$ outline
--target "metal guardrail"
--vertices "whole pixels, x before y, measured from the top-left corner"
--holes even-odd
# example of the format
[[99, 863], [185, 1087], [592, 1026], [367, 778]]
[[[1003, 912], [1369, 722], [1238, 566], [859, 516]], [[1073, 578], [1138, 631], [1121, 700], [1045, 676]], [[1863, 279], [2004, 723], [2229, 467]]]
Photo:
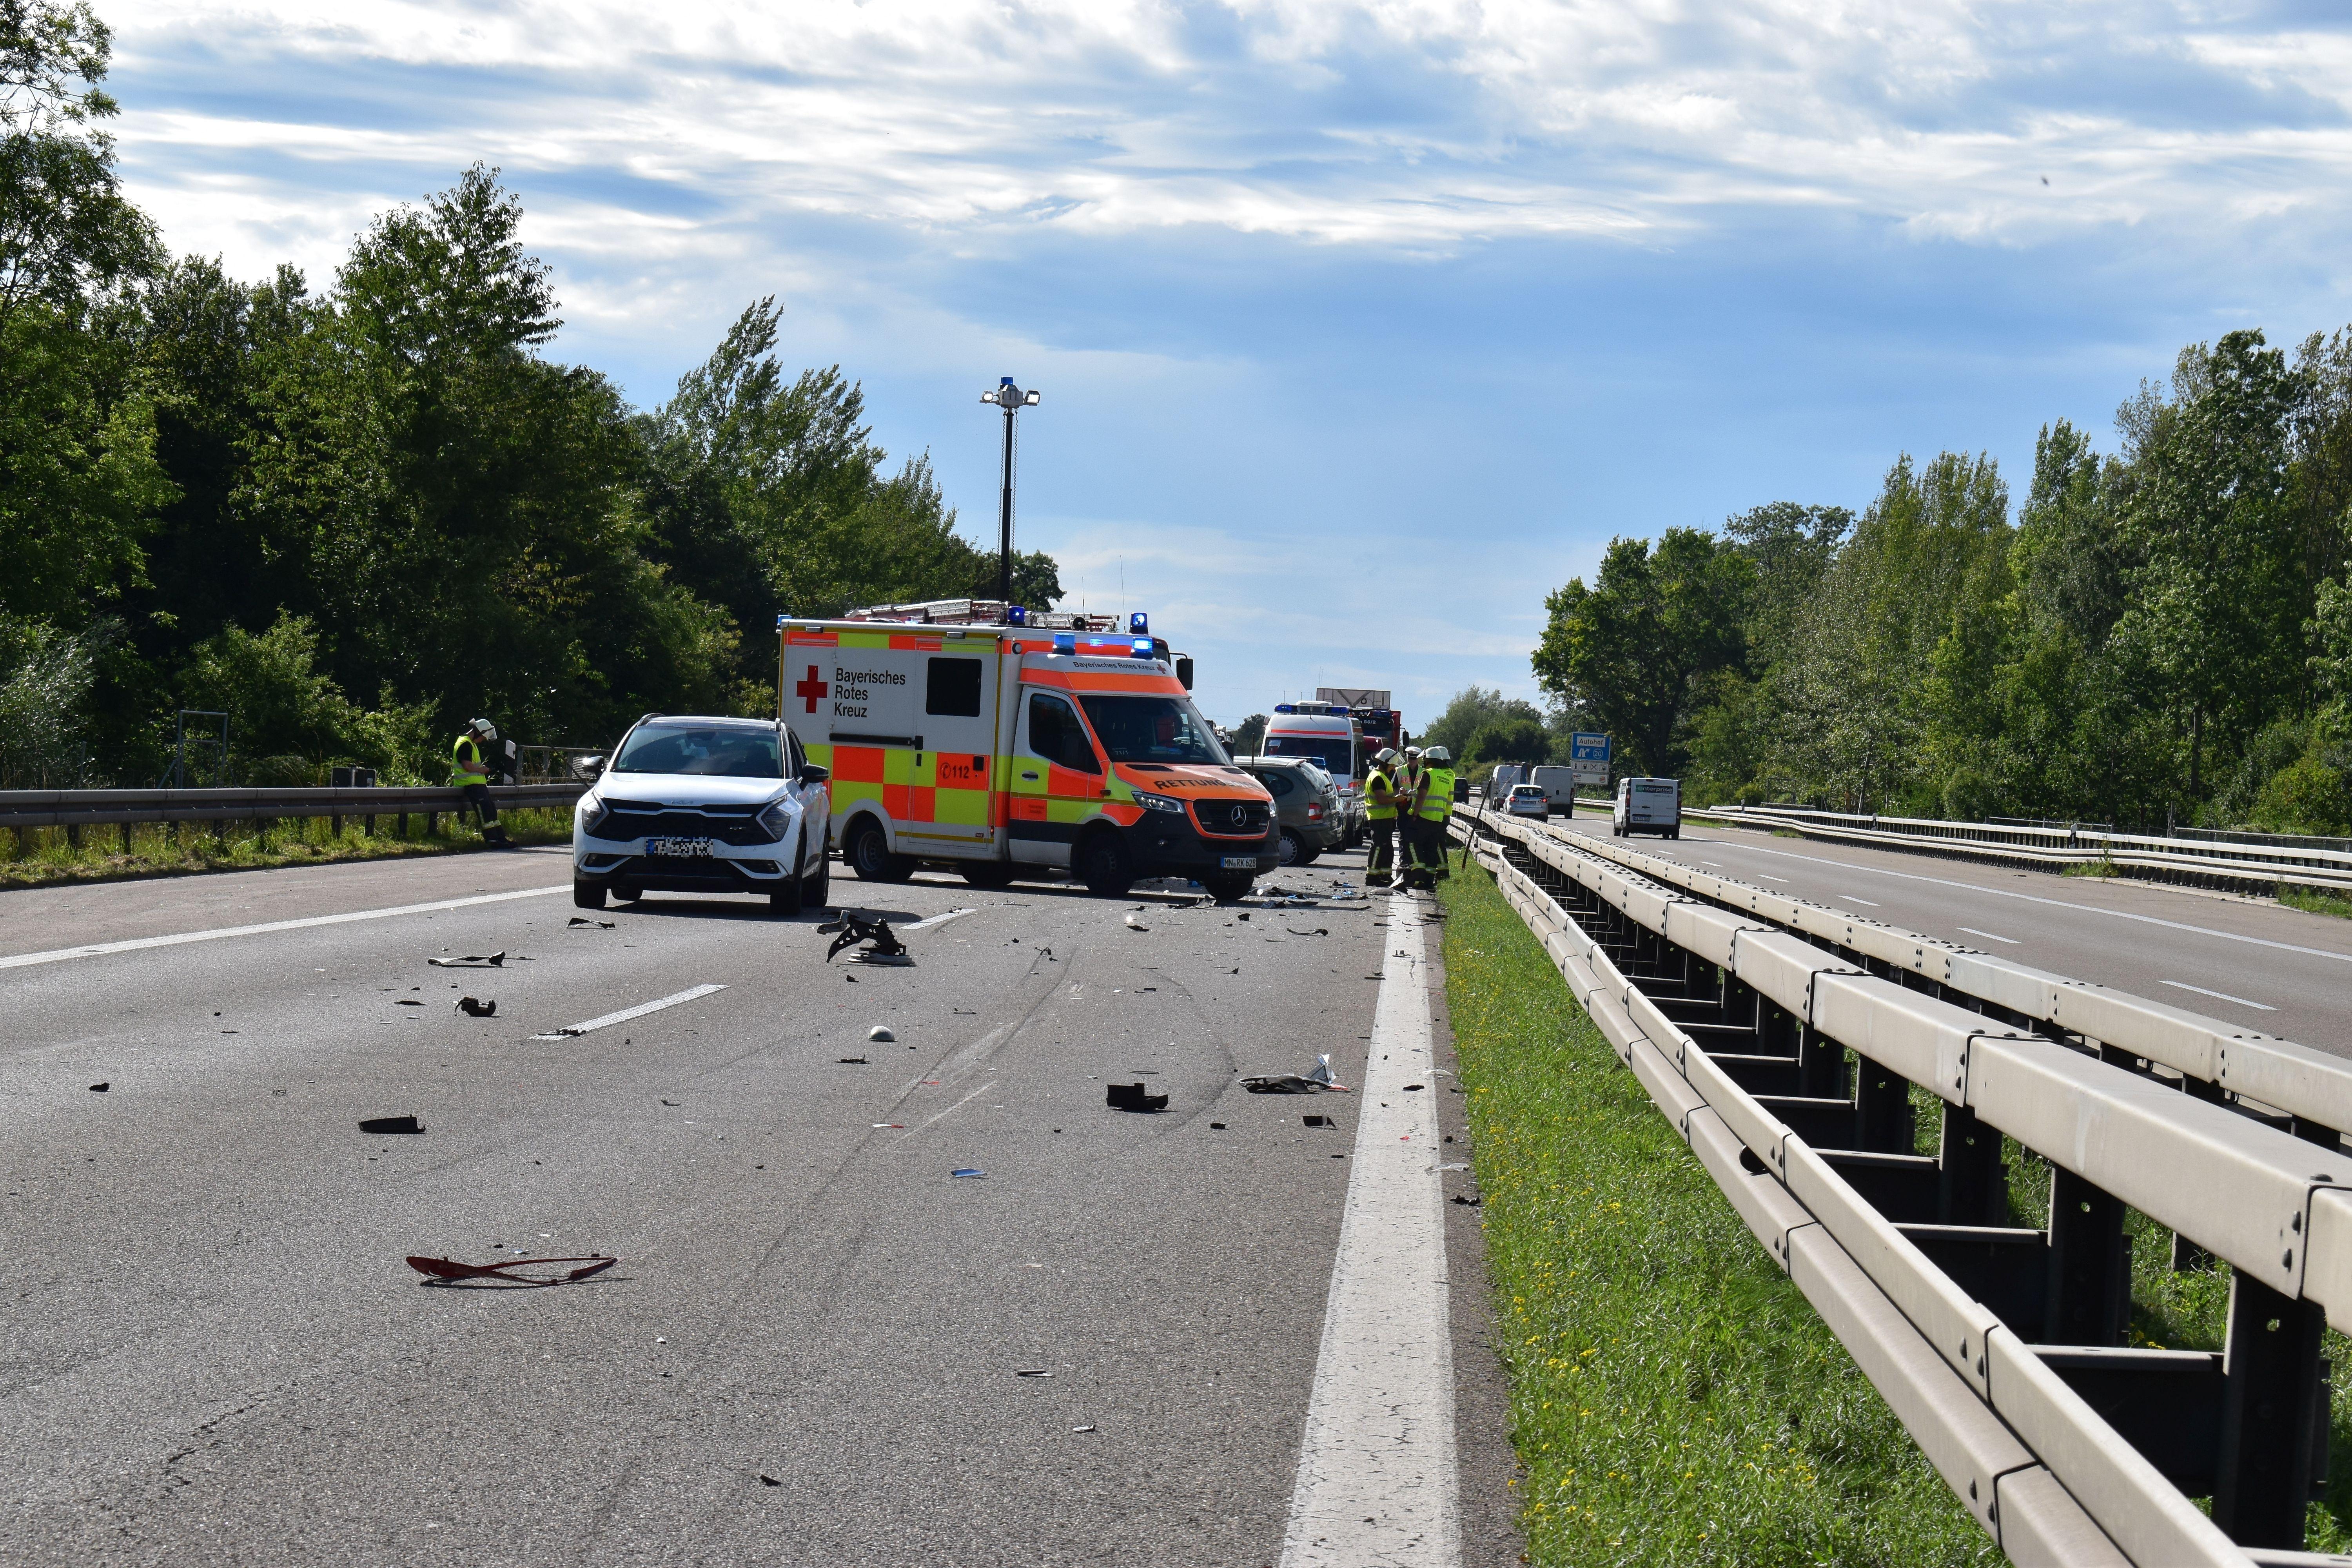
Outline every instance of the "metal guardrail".
[[[1732, 901], [1711, 902], [1619, 864], [1619, 851], [1535, 824], [1464, 810], [1502, 887], [1601, 1029], [1774, 1258], [1805, 1293], [1983, 1528], [2019, 1563], [2352, 1563], [2302, 1552], [2304, 1512], [2326, 1464], [2328, 1371], [2319, 1358], [2323, 1328], [2352, 1322], [2352, 1163], [2331, 1131], [2326, 1147], [2109, 1058], [2116, 1047], [1951, 1002], [1910, 965], [1825, 946]], [[2130, 1302], [2126, 1205], [2233, 1267], [2227, 1349], [2220, 1353], [2125, 1348]], [[2001, 1133], [2052, 1163], [2048, 1226], [2026, 1230], [2010, 1222]], [[2050, 975], [2040, 978], [2116, 1004], [2100, 1026], [2163, 1043], [2194, 1016]], [[1912, 1085], [1942, 1102], [1937, 1155], [1915, 1152]], [[1877, 927], [1864, 942], [1885, 946], [1904, 934]]]
[[[430, 820], [467, 809], [462, 789], [453, 787], [293, 788], [46, 790], [0, 791], [0, 828], [14, 827], [21, 836], [36, 828], [63, 826], [75, 833], [89, 826], [119, 826], [126, 832], [134, 825], [330, 818], [340, 827], [342, 818], [357, 817], [369, 822], [380, 816], [406, 816], [422, 814]], [[500, 808], [567, 807], [588, 787], [583, 784], [490, 786], [492, 802]]]
[[2335, 890], [2352, 890], [2352, 851], [2322, 847], [2333, 841], [2247, 843], [2120, 833], [2086, 826], [2050, 827], [1851, 815], [1786, 807], [1726, 807], [1701, 809], [1685, 806], [1685, 817], [1733, 826], [1789, 829], [1807, 837], [2045, 868], [2097, 864], [2131, 877], [2225, 887], [2269, 889], [2284, 884]]

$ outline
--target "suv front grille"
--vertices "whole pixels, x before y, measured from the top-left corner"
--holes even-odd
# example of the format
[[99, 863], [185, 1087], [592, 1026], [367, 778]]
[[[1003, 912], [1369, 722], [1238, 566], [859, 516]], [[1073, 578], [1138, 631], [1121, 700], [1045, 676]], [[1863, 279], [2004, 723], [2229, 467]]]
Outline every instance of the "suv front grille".
[[737, 847], [776, 842], [775, 837], [757, 821], [761, 805], [709, 805], [698, 807], [664, 806], [655, 803], [606, 799], [607, 813], [592, 832], [598, 839], [625, 841], [646, 837], [709, 837]]
[[1248, 801], [1196, 801], [1191, 803], [1197, 825], [1203, 835], [1220, 837], [1257, 839], [1265, 837], [1270, 818], [1270, 807], [1267, 803]]

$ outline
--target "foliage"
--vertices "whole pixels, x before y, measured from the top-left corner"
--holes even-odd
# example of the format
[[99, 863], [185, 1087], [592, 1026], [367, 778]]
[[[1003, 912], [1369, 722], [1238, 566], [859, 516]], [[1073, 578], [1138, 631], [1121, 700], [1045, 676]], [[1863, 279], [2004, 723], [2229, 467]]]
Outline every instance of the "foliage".
[[115, 628], [104, 622], [79, 633], [66, 633], [45, 622], [0, 615], [0, 789], [76, 787], [83, 783], [89, 754], [85, 709], [97, 679], [98, 652]]
[[1491, 725], [1519, 721], [1543, 724], [1543, 715], [1531, 704], [1520, 699], [1505, 699], [1498, 689], [1481, 688], [1474, 684], [1456, 693], [1438, 717], [1411, 739], [1421, 746], [1444, 745], [1459, 760], [1466, 759], [1475, 734]]
[[1532, 764], [1544, 763], [1551, 751], [1551, 736], [1541, 720], [1521, 716], [1490, 721], [1476, 731], [1468, 742], [1463, 760], [1474, 763], [1516, 763]]
[[[1924, 463], [1899, 457], [1859, 520], [1835, 509], [1776, 502], [1728, 518], [1719, 536], [1668, 528], [1655, 542], [1613, 541], [1593, 588], [1575, 580], [1556, 594], [1534, 668], [1579, 721], [1617, 731], [1624, 766], [1685, 773], [1694, 801], [1793, 799], [1858, 809], [1962, 816], [2016, 815], [2158, 827], [2170, 820], [2325, 832], [2352, 825], [2352, 330], [2307, 339], [2290, 357], [2249, 331], [2184, 349], [2166, 386], [2147, 384], [2117, 414], [2120, 450], [2106, 456], [2063, 419], [2039, 432], [2032, 486], [2011, 525], [2007, 485], [1990, 458], [1945, 451]], [[1744, 595], [1715, 590], [1703, 571], [1663, 572], [1658, 563], [1675, 554], [1694, 563], [1732, 554], [1749, 568]]]
[[1251, 713], [1231, 733], [1231, 750], [1234, 755], [1256, 755], [1261, 750], [1270, 717], [1263, 713]]

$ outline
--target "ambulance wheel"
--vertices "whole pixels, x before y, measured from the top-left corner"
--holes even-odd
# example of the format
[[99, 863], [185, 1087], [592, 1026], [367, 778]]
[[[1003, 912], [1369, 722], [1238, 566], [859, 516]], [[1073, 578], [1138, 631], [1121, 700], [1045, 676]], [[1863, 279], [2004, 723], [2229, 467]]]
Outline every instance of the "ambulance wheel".
[[852, 830], [845, 849], [845, 858], [861, 880], [878, 882], [905, 882], [911, 877], [915, 865], [913, 858], [889, 853], [882, 828], [870, 818], [863, 818]]
[[1012, 866], [993, 861], [960, 867], [960, 873], [970, 885], [979, 888], [994, 889], [1009, 887], [1015, 879]]
[[1304, 864], [1310, 858], [1302, 840], [1295, 830], [1285, 828], [1281, 830], [1277, 857], [1279, 864], [1286, 868]]
[[1123, 844], [1108, 832], [1099, 832], [1080, 846], [1077, 868], [1089, 891], [1097, 896], [1116, 899], [1126, 896], [1136, 879], [1132, 862]]
[[1255, 877], [1251, 875], [1222, 875], [1202, 878], [1202, 886], [1218, 903], [1231, 903], [1239, 901], [1248, 894], [1254, 886]]
[[607, 891], [606, 886], [604, 882], [575, 878], [573, 888], [575, 906], [582, 909], [601, 910], [605, 906]]

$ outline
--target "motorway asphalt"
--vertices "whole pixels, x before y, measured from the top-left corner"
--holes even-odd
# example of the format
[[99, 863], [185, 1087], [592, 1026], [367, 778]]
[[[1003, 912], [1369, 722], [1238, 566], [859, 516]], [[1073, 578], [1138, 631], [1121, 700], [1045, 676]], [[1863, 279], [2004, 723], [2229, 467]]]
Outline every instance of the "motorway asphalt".
[[[1613, 842], [2074, 978], [2112, 987], [2215, 1018], [2237, 1027], [2352, 1056], [2352, 1011], [2343, 1005], [2352, 983], [2352, 921], [2298, 910], [2269, 900], [2213, 895], [2132, 879], [2075, 877], [1686, 822], [1676, 842], [1644, 836]], [[1553, 826], [1607, 840], [1610, 821], [1597, 816], [1553, 819]]]
[[[1359, 1082], [1390, 935], [1386, 902], [1330, 896], [1361, 857], [1334, 858], [1261, 884], [1318, 892], [1317, 908], [1225, 910], [1150, 891], [1114, 903], [1052, 884], [984, 891], [940, 876], [880, 888], [835, 876], [835, 900], [915, 923], [908, 969], [824, 963], [828, 936], [746, 900], [655, 896], [575, 927], [562, 852], [526, 851], [0, 893], [0, 1173], [5, 1173], [0, 1443], [10, 1481], [0, 1561], [49, 1563], [1273, 1564], [1281, 1557], [1355, 1146], [1351, 1098], [1248, 1096], [1237, 1074], [1299, 1070], [1328, 1050], [1342, 1082]], [[1446, 1205], [1462, 1563], [1516, 1563], [1507, 1418], [1474, 1208]], [[402, 1263], [404, 1256], [613, 1255], [625, 1261], [594, 1279], [549, 1289], [432, 1287]], [[186, 933], [451, 902], [454, 906], [177, 943]], [[724, 987], [577, 1037], [551, 1032], [704, 986]], [[1112, 1080], [1171, 1097], [1155, 1116], [1106, 1109]], [[415, 1114], [421, 1135], [364, 1135], [359, 1120]], [[503, 968], [442, 970], [426, 960], [504, 951]], [[1436, 1110], [1466, 1159], [1459, 1099], [1445, 1093]], [[452, 1009], [467, 994], [498, 1003], [488, 1020]], [[30, 963], [26, 956], [114, 943], [121, 949]], [[1437, 990], [1437, 1061], [1453, 1065]]]

